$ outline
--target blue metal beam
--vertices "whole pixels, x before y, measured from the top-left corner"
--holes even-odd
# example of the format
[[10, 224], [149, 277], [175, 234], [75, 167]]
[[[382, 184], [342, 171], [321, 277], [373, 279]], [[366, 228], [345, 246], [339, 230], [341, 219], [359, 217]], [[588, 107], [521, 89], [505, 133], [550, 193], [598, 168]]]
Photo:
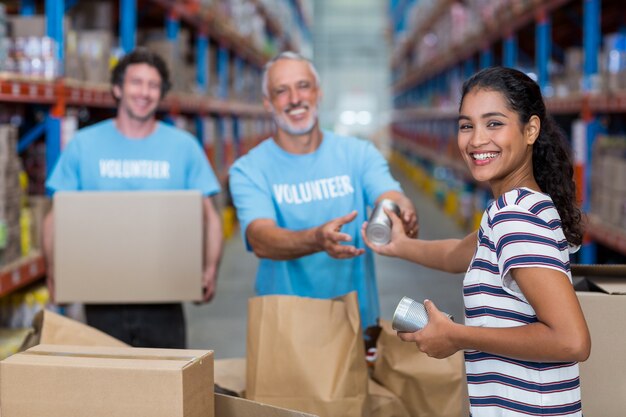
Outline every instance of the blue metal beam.
[[491, 47], [486, 47], [481, 51], [480, 56], [480, 68], [483, 69], [493, 66], [494, 62], [493, 53]]
[[80, 0], [65, 0], [65, 12], [67, 12], [76, 5], [79, 1]]
[[470, 57], [463, 62], [463, 70], [464, 78], [467, 78], [466, 79], [470, 77], [476, 72], [476, 68], [474, 58]]
[[62, 74], [62, 65], [64, 57], [64, 34], [63, 21], [65, 1], [63, 0], [46, 0], [45, 4], [46, 26], [46, 34], [55, 41], [56, 45], [55, 56], [59, 63], [59, 70]]
[[120, 15], [120, 45], [125, 55], [135, 49], [136, 41], [137, 10], [136, 0], [120, 0], [120, 7], [119, 11]]
[[598, 57], [600, 46], [601, 17], [600, 12], [600, 0], [585, 0], [583, 7], [583, 54], [584, 58], [583, 71], [583, 91], [590, 91], [593, 87], [593, 78], [598, 74]]
[[50, 115], [47, 118], [45, 122], [46, 140], [46, 172], [48, 177], [52, 171], [60, 155], [61, 149], [61, 118]]
[[196, 41], [196, 79], [199, 91], [205, 94], [208, 90], [209, 82], [209, 43], [207, 35], [203, 33], [198, 33]]
[[165, 27], [166, 25], [166, 36], [169, 41], [177, 41], [180, 29], [180, 21], [177, 17], [172, 14], [168, 14], [166, 18]]
[[46, 132], [46, 120], [30, 129], [29, 131], [24, 134], [17, 145], [17, 149], [18, 153], [22, 153], [27, 148], [38, 139]]
[[517, 36], [514, 34], [506, 36], [503, 42], [503, 66], [513, 68], [517, 67], [518, 57], [518, 49]]
[[23, 16], [32, 16], [36, 14], [36, 9], [35, 0], [21, 0], [20, 5], [20, 15]]
[[218, 97], [221, 99], [227, 99], [228, 95], [229, 57], [229, 53], [228, 49], [224, 45], [220, 45], [218, 49]]
[[549, 85], [549, 79], [548, 66], [551, 55], [551, 23], [550, 19], [546, 14], [538, 18], [536, 25], [536, 66], [538, 81], [538, 83], [542, 91]]

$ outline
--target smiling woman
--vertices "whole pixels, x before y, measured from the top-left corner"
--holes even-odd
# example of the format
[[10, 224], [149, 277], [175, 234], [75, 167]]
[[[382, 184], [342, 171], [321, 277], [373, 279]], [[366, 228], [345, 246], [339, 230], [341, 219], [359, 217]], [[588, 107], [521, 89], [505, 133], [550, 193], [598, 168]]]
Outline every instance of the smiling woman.
[[587, 326], [571, 282], [569, 252], [581, 243], [580, 212], [576, 204], [572, 175], [573, 169], [562, 135], [547, 115], [538, 85], [523, 73], [509, 68], [493, 67], [475, 74], [463, 86], [459, 118], [458, 143], [462, 155], [475, 179], [489, 183], [496, 200], [484, 211], [479, 230], [463, 239], [428, 241], [407, 239], [397, 217], [392, 213], [393, 226], [391, 243], [381, 246], [373, 245], [362, 235], [369, 247], [380, 254], [401, 257], [429, 267], [452, 272], [465, 272], [464, 285], [465, 325], [453, 323], [430, 301], [424, 302], [430, 320], [426, 327], [413, 333], [398, 333], [402, 340], [414, 342], [420, 350], [433, 357], [445, 358], [460, 350], [465, 352], [466, 368], [471, 414], [485, 416], [582, 416], [578, 362], [588, 359], [591, 343]]

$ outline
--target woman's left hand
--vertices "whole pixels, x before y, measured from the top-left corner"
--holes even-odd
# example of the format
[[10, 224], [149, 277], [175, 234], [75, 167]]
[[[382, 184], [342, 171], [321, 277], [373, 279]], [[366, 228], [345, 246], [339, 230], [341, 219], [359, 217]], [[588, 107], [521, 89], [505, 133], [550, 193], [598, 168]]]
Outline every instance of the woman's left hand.
[[453, 335], [456, 327], [461, 325], [455, 323], [447, 316], [438, 309], [433, 302], [429, 300], [425, 300], [424, 305], [428, 313], [429, 320], [427, 325], [424, 328], [413, 333], [403, 332], [398, 332], [399, 339], [409, 342], [414, 342], [419, 350], [425, 353], [430, 357], [441, 359], [448, 357], [456, 353], [459, 349], [453, 342]]

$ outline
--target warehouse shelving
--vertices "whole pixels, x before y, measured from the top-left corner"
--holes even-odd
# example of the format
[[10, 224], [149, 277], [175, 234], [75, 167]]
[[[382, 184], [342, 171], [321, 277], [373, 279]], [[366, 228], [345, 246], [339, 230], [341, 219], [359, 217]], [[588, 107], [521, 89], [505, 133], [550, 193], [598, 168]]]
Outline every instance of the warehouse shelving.
[[[249, 36], [242, 35], [234, 23], [214, 6], [203, 5], [199, 0], [110, 0], [118, 10], [119, 46], [124, 53], [134, 48], [137, 36], [137, 25], [142, 23], [141, 18], [161, 17], [161, 27], [170, 42], [177, 42], [181, 23], [193, 33], [196, 80], [195, 92], [170, 91], [159, 108], [165, 119], [173, 120], [182, 115], [195, 120], [196, 133], [204, 146], [222, 184], [226, 185], [228, 167], [233, 160], [270, 134], [271, 124], [269, 116], [260, 103], [260, 85], [246, 91], [238, 81], [243, 71], [250, 71], [259, 79], [262, 67], [272, 54], [280, 50], [299, 50], [308, 46], [301, 42], [310, 42], [309, 28], [310, 20], [297, 0], [286, 0], [279, 4], [293, 14], [302, 34], [298, 37], [288, 31], [277, 17], [275, 8], [270, 8], [264, 0], [250, 0], [262, 17], [274, 49], [262, 47]], [[39, 124], [22, 130], [17, 150], [21, 153], [44, 137], [46, 145], [45, 165], [48, 171], [53, 167], [61, 151], [61, 122], [70, 109], [87, 108], [96, 112], [100, 109], [110, 116], [115, 107], [109, 85], [76, 80], [60, 74], [49, 80], [0, 72], [0, 105], [15, 108], [33, 106], [45, 110], [45, 116]], [[62, 63], [64, 59], [64, 15], [80, 1], [72, 0], [24, 0], [9, 4], [10, 12], [24, 16], [45, 13], [47, 35], [57, 43], [56, 58]], [[40, 252], [35, 252], [0, 269], [0, 297], [45, 276], [43, 257]], [[206, 118], [212, 120], [214, 131], [204, 132]], [[253, 129], [245, 129], [243, 122], [247, 122]], [[217, 69], [212, 75], [211, 68]]]
[[[456, 141], [456, 133], [451, 129], [456, 122], [459, 88], [462, 81], [477, 70], [493, 65], [513, 66], [534, 73], [546, 97], [546, 104], [550, 113], [570, 124], [575, 119], [582, 121], [586, 131], [574, 139], [575, 159], [575, 177], [585, 212], [589, 212], [586, 241], [581, 252], [579, 262], [592, 263], [596, 261], [596, 242], [626, 256], [626, 231], [604, 222], [590, 211], [591, 150], [598, 132], [598, 117], [623, 117], [626, 112], [626, 90], [598, 87], [601, 34], [625, 30], [623, 12], [620, 2], [612, 0], [584, 0], [514, 1], [492, 14], [464, 36], [449, 35], [449, 42], [431, 49], [419, 48], [419, 43], [436, 33], [438, 21], [457, 2], [435, 1], [393, 0], [390, 3], [396, 42], [391, 63], [393, 73], [392, 84], [395, 95], [392, 128], [395, 148], [414, 155], [453, 170], [460, 171], [454, 150], [450, 150]], [[549, 72], [550, 65], [564, 58], [564, 49], [571, 46], [581, 46], [583, 50], [581, 82], [582, 89], [565, 94], [556, 90]], [[422, 19], [414, 19], [419, 24], [407, 28], [406, 23], [398, 20], [411, 15], [422, 15]], [[468, 7], [479, 4], [489, 8], [498, 3], [469, 1], [455, 6]], [[422, 142], [437, 143], [437, 149], [424, 152]], [[567, 132], [574, 127], [562, 125]]]
[[40, 279], [44, 276], [45, 272], [44, 258], [39, 251], [34, 251], [33, 253], [21, 259], [0, 267], [0, 297], [1, 297]]

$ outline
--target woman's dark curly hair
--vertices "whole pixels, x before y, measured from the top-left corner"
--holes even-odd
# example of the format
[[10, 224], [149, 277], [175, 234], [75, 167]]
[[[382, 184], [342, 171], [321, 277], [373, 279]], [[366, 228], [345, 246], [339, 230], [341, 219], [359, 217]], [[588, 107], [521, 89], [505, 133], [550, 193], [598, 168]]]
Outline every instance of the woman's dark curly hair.
[[522, 72], [514, 69], [502, 67], [492, 67], [479, 71], [464, 83], [462, 91], [461, 105], [466, 94], [477, 89], [498, 92], [504, 96], [510, 109], [518, 114], [521, 128], [527, 123], [534, 114], [540, 119], [541, 125], [539, 135], [533, 146], [532, 160], [534, 177], [543, 192], [547, 193], [553, 201], [560, 216], [565, 237], [571, 245], [581, 245], [583, 236], [582, 213], [576, 202], [576, 189], [573, 177], [574, 170], [570, 154], [570, 148], [566, 141], [564, 134], [553, 119], [546, 112], [546, 108], [538, 84]]
[[[115, 67], [113, 69], [111, 75], [111, 85], [114, 86], [122, 87], [127, 67], [136, 64], [146, 64], [156, 69], [161, 78], [161, 97], [162, 99], [169, 90], [171, 86], [169, 78], [169, 72], [165, 61], [157, 54], [144, 47], [139, 47], [122, 57]], [[113, 94], [114, 99], [118, 102], [118, 98]]]

